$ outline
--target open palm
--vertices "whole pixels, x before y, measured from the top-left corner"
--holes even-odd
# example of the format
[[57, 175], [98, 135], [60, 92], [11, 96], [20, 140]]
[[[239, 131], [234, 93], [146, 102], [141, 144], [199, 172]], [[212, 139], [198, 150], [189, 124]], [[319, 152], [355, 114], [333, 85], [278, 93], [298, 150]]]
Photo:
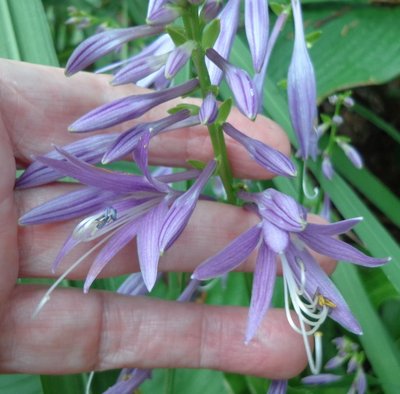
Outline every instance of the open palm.
[[[47, 288], [40, 286], [16, 284], [18, 277], [53, 277], [49, 266], [75, 222], [18, 228], [18, 217], [31, 208], [77, 186], [61, 184], [54, 184], [27, 190], [14, 191], [15, 167], [28, 165], [34, 155], [42, 154], [51, 149], [51, 144], [63, 145], [81, 137], [66, 133], [67, 126], [90, 109], [139, 89], [132, 87], [109, 88], [107, 77], [81, 73], [70, 80], [64, 77], [62, 70], [2, 60], [0, 64], [0, 155], [1, 165], [0, 190], [0, 371], [5, 372], [52, 373], [68, 373], [126, 367], [154, 368], [161, 367], [211, 368], [276, 378], [287, 378], [295, 375], [305, 366], [306, 360], [301, 337], [290, 328], [283, 310], [271, 310], [254, 340], [248, 346], [243, 343], [248, 309], [235, 307], [215, 307], [206, 305], [177, 303], [139, 297], [130, 297], [94, 290], [85, 295], [78, 289], [58, 289], [36, 318], [32, 319], [32, 313]], [[191, 271], [206, 258], [220, 250], [234, 238], [258, 220], [253, 214], [236, 207], [210, 202], [200, 202], [187, 228], [171, 250], [162, 259], [160, 269], [164, 271]], [[153, 164], [184, 166], [187, 159], [206, 160], [213, 156], [206, 130], [197, 127], [165, 134], [152, 140], [150, 155]], [[254, 124], [237, 113], [230, 121], [241, 129], [287, 154], [289, 147], [288, 141], [278, 126], [269, 120], [261, 117]], [[242, 178], [265, 178], [271, 175], [249, 159], [245, 151], [232, 140], [228, 140], [228, 151], [235, 175]], [[113, 276], [139, 270], [134, 245], [130, 245], [118, 254], [101, 275]], [[84, 278], [90, 265], [90, 261], [77, 268], [72, 277], [78, 279]], [[160, 106], [144, 117], [159, 118], [168, 107]], [[79, 249], [63, 262], [59, 273], [69, 266], [79, 254]], [[252, 257], [241, 269], [251, 270], [255, 261]], [[333, 262], [320, 260], [326, 267]]]

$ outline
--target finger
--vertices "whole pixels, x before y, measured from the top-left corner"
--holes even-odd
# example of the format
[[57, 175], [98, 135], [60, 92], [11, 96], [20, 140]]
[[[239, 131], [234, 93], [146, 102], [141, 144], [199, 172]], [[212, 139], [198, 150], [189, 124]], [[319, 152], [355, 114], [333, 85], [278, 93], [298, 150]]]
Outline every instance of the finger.
[[126, 367], [153, 368], [208, 368], [279, 379], [288, 378], [297, 374], [305, 367], [306, 357], [301, 337], [291, 329], [282, 310], [270, 310], [255, 338], [246, 346], [243, 341], [247, 317], [247, 309], [235, 307], [219, 307], [189, 303], [176, 303], [140, 297], [127, 297], [109, 293], [93, 292], [83, 296], [77, 289], [58, 290], [36, 318], [32, 319], [31, 314], [43, 293], [43, 288], [22, 285], [17, 287], [7, 307], [7, 313], [0, 326], [0, 371], [10, 372], [52, 374], [111, 369]]
[[[80, 73], [71, 78], [66, 78], [61, 69], [3, 60], [0, 63], [0, 97], [3, 109], [4, 123], [11, 137], [18, 160], [25, 163], [31, 161], [32, 155], [44, 154], [52, 149], [52, 144], [63, 145], [89, 135], [79, 135], [68, 133], [67, 128], [72, 122], [93, 108], [121, 97], [145, 92], [145, 90], [132, 86], [109, 87], [109, 76]], [[213, 156], [212, 149], [206, 128], [198, 126], [193, 128], [187, 128], [160, 135], [152, 139], [150, 146], [150, 159], [152, 163], [175, 166], [186, 166], [188, 160], [209, 161]], [[261, 116], [254, 122], [247, 119], [235, 109], [229, 120], [239, 129], [245, 133], [262, 141], [288, 155], [291, 147], [286, 136], [282, 129], [274, 122]], [[273, 176], [252, 160], [242, 146], [227, 136], [227, 149], [235, 176], [243, 178], [265, 178]], [[183, 100], [176, 100], [157, 107], [138, 120], [130, 122], [130, 126], [142, 121], [156, 120], [166, 115], [165, 111]], [[125, 124], [117, 127], [113, 130], [126, 130], [129, 126]]]
[[[184, 231], [175, 243], [163, 256], [160, 261], [159, 267], [160, 271], [179, 271], [192, 272], [199, 264], [225, 247], [235, 238], [255, 224], [259, 222], [259, 218], [253, 213], [234, 206], [207, 201], [199, 201], [193, 215]], [[50, 267], [63, 243], [77, 223], [77, 221], [57, 224], [21, 227], [19, 233], [20, 267], [20, 277], [47, 277], [51, 274]], [[102, 272], [100, 276], [113, 276], [128, 273], [139, 269], [135, 242], [131, 242], [128, 246], [118, 253]], [[74, 187], [66, 184], [62, 189], [51, 186], [44, 188], [21, 191], [16, 193], [19, 209], [24, 212], [41, 202], [56, 190], [61, 193]], [[67, 268], [91, 247], [94, 243], [84, 243], [64, 259], [57, 276]], [[88, 270], [96, 253], [85, 261], [72, 272], [71, 277], [77, 279], [85, 277]], [[329, 258], [324, 256], [316, 255], [321, 265], [329, 272], [334, 268], [334, 262]], [[247, 261], [238, 268], [241, 270], [250, 271], [254, 268], [256, 253], [253, 253]], [[322, 220], [315, 217], [314, 221]]]

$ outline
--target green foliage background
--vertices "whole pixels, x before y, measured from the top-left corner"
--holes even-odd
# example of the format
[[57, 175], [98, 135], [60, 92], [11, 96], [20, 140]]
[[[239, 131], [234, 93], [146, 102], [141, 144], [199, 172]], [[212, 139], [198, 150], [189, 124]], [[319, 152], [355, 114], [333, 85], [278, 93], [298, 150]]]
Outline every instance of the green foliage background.
[[[395, 226], [400, 226], [400, 203], [398, 197], [368, 169], [355, 170], [341, 152], [336, 151], [333, 159], [338, 172], [330, 183], [321, 176], [319, 163], [311, 167], [314, 176], [331, 198], [340, 217], [363, 216], [366, 221], [355, 228], [355, 232], [362, 245], [374, 256], [392, 256], [392, 262], [383, 268], [367, 271], [344, 263], [340, 264], [334, 275], [334, 279], [363, 327], [364, 335], [359, 339], [368, 358], [367, 370], [371, 393], [400, 393], [400, 323], [398, 318], [400, 310], [400, 250], [397, 242], [382, 223], [390, 222]], [[334, 92], [349, 88], [386, 83], [400, 75], [400, 5], [365, 1], [334, 1], [304, 0], [304, 18], [307, 32], [321, 32], [311, 49], [311, 53], [318, 79], [318, 94], [321, 102]], [[102, 0], [72, 0], [68, 1], [42, 0], [0, 0], [0, 57], [56, 66], [64, 64], [74, 47], [84, 38], [93, 32], [94, 28], [79, 31], [64, 23], [68, 16], [66, 7], [72, 5], [92, 15], [97, 23], [107, 23], [111, 26], [123, 26], [143, 23], [147, 3], [141, 0], [122, 0], [117, 2]], [[153, 380], [143, 384], [141, 393], [190, 394], [202, 393], [253, 394], [265, 393], [267, 385], [263, 379], [212, 371], [194, 371], [190, 370], [168, 371], [155, 371]], [[285, 78], [291, 50], [293, 34], [289, 22], [279, 40], [272, 57], [264, 100], [264, 112], [283, 126], [295, 144], [288, 115], [285, 92], [278, 83]], [[83, 393], [87, 376], [79, 375], [58, 377], [17, 375], [0, 376], [0, 393], [32, 394], [37, 393]], [[207, 302], [248, 306], [250, 277], [245, 274], [232, 274], [225, 289], [218, 285], [208, 293]], [[295, 378], [290, 383], [290, 393], [347, 393], [352, 378], [348, 377], [329, 387], [303, 388]], [[375, 109], [358, 106], [354, 109], [375, 124], [392, 139], [393, 144], [400, 144], [400, 132], [373, 113]], [[231, 58], [232, 62], [249, 70], [251, 62], [244, 35], [240, 34], [236, 40]], [[96, 375], [92, 393], [99, 393], [113, 383], [116, 373], [112, 371]], [[274, 182], [276, 187], [290, 194], [296, 194], [295, 186], [287, 180], [278, 178]], [[328, 322], [324, 334], [328, 339], [345, 334], [336, 324]], [[101, 280], [97, 287], [115, 290], [119, 280]], [[161, 287], [156, 291], [159, 296], [168, 297], [168, 289]], [[325, 351], [328, 358], [334, 350], [327, 342]]]

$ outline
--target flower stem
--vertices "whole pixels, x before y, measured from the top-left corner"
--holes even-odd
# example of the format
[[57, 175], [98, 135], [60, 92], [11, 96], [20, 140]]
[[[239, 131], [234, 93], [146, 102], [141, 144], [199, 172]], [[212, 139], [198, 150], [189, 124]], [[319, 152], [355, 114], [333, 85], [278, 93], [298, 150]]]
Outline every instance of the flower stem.
[[[195, 41], [197, 45], [192, 54], [192, 59], [199, 81], [202, 96], [203, 100], [212, 89], [207, 68], [205, 62], [205, 51], [202, 46], [201, 39], [202, 34], [201, 29], [201, 22], [198, 15], [198, 6], [190, 5], [183, 16], [184, 25], [189, 39]], [[233, 176], [227, 153], [225, 141], [222, 126], [215, 123], [208, 125], [209, 133], [214, 153], [214, 157], [218, 164], [218, 172], [224, 186], [227, 196], [227, 201], [235, 205], [236, 198], [233, 186]]]

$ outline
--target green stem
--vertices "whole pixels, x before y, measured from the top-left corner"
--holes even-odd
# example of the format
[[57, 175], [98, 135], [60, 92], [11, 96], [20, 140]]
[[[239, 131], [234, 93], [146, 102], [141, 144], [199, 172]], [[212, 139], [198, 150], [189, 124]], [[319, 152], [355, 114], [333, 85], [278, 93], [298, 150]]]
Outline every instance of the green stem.
[[[325, 151], [327, 155], [331, 155], [332, 152], [334, 147], [337, 131], [338, 127], [336, 123], [332, 122], [328, 145]], [[337, 104], [336, 102], [334, 114], [332, 118], [339, 115], [342, 105], [342, 100], [338, 99]]]
[[[211, 83], [205, 61], [205, 53], [201, 43], [201, 27], [198, 15], [198, 11], [196, 6], [189, 6], [183, 18], [184, 25], [189, 38], [197, 43], [196, 47], [192, 54], [192, 60], [196, 70], [199, 81], [202, 98], [204, 99], [211, 90]], [[207, 126], [213, 148], [215, 160], [218, 162], [218, 171], [226, 192], [228, 202], [235, 204], [236, 198], [233, 186], [233, 176], [227, 153], [225, 141], [223, 132], [222, 125], [212, 124]]]

